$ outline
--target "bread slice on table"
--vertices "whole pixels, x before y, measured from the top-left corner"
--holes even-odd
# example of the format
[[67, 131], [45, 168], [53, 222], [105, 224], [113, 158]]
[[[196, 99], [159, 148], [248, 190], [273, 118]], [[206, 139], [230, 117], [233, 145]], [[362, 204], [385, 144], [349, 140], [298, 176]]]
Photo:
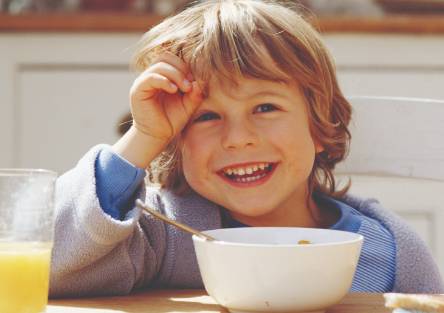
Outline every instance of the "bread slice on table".
[[393, 313], [444, 313], [444, 295], [411, 294], [395, 293], [385, 293], [384, 295], [386, 307], [394, 309]]

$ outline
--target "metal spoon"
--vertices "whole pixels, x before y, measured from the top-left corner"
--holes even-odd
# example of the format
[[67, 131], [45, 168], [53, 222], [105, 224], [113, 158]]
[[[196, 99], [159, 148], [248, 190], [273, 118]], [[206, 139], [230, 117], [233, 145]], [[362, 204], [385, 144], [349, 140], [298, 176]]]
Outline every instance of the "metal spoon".
[[213, 237], [205, 234], [191, 227], [173, 220], [172, 220], [164, 215], [153, 209], [148, 207], [139, 199], [137, 199], [136, 202], [136, 206], [145, 211], [149, 213], [155, 217], [160, 219], [185, 231], [193, 234], [205, 240], [212, 241], [217, 240]]

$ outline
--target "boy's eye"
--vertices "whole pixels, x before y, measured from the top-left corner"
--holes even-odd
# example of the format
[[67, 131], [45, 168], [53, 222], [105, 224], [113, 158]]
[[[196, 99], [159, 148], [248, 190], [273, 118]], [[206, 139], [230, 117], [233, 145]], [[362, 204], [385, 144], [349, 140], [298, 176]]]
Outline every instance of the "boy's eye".
[[211, 120], [219, 118], [218, 114], [211, 112], [206, 113], [202, 114], [195, 119], [194, 118], [194, 122], [202, 122]]
[[274, 105], [270, 103], [266, 103], [258, 105], [255, 109], [256, 112], [259, 113], [269, 112], [277, 110], [277, 107]]

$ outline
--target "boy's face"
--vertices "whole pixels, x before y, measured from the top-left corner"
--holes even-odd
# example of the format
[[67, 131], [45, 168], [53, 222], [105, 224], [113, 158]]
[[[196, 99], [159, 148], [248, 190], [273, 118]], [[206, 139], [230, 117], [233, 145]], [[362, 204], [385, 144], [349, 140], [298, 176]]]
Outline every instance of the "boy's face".
[[304, 98], [298, 86], [255, 79], [239, 78], [238, 87], [223, 88], [216, 82], [210, 82], [208, 96], [196, 111], [183, 135], [183, 168], [185, 177], [190, 186], [201, 195], [229, 210], [232, 216], [238, 220], [253, 225], [264, 225], [265, 219], [279, 223], [283, 219], [289, 219], [299, 207], [307, 210], [306, 203], [307, 181], [312, 169], [316, 152], [323, 150], [315, 144], [310, 134], [307, 111]]

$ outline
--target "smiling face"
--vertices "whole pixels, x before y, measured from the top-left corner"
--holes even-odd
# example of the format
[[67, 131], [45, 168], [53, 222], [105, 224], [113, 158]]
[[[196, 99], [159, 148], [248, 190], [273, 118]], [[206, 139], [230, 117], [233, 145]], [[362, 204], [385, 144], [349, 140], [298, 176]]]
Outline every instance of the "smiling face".
[[208, 96], [197, 110], [183, 134], [182, 149], [183, 171], [188, 184], [201, 195], [227, 209], [234, 218], [244, 223], [255, 226], [268, 225], [315, 226], [307, 205], [308, 179], [312, 169], [316, 152], [320, 152], [322, 148], [316, 146], [310, 134], [305, 100], [298, 86], [256, 79], [239, 78], [237, 87], [223, 88], [216, 82], [210, 82]]

